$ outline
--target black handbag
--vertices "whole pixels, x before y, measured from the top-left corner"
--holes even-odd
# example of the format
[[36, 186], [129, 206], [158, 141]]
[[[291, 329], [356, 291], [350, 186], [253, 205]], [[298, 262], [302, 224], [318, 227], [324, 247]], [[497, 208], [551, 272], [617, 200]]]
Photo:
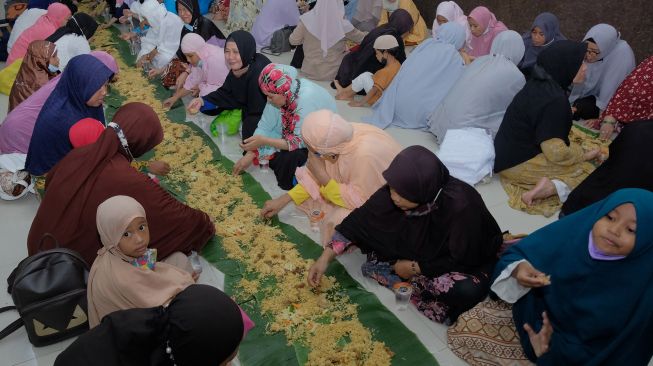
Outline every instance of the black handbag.
[[[0, 332], [0, 340], [24, 325], [31, 343], [36, 346], [45, 346], [81, 334], [89, 329], [87, 311], [87, 286], [89, 270], [88, 265], [78, 253], [70, 249], [60, 248], [55, 239], [55, 248], [40, 252], [21, 261], [7, 279], [8, 291], [11, 295], [15, 306], [0, 308], [0, 312], [15, 309], [19, 312], [20, 317]], [[45, 238], [54, 238], [51, 234], [45, 234], [38, 249], [42, 249]]]
[[290, 43], [289, 38], [291, 34], [294, 30], [296, 26], [290, 26], [286, 25], [285, 27], [277, 30], [273, 33], [269, 47], [263, 47], [261, 50], [262, 53], [278, 56], [282, 53], [290, 51], [292, 47]]

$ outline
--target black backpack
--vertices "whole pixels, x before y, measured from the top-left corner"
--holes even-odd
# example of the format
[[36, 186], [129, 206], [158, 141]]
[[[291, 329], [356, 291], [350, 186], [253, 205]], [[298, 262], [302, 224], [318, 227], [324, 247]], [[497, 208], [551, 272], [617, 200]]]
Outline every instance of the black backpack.
[[[0, 307], [0, 312], [16, 309], [21, 317], [0, 332], [0, 340], [24, 325], [31, 343], [36, 346], [45, 346], [81, 334], [89, 329], [87, 311], [87, 287], [89, 267], [82, 257], [75, 251], [60, 247], [54, 239], [56, 247], [50, 250], [42, 251], [21, 261], [7, 279], [8, 291], [11, 295], [15, 306]], [[55, 238], [49, 234], [45, 234], [41, 241], [39, 248], [41, 249], [45, 238]]]

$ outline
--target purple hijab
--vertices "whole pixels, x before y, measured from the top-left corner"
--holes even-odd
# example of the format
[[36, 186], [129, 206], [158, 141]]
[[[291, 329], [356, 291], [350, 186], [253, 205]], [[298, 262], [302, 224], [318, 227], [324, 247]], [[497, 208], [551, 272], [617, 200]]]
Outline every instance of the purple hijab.
[[[0, 154], [17, 153], [27, 154], [28, 149], [35, 123], [38, 116], [45, 102], [59, 82], [61, 74], [44, 85], [9, 113], [0, 127]], [[108, 53], [101, 51], [93, 51], [90, 54], [106, 65], [112, 71], [117, 74], [119, 70], [115, 59]]]

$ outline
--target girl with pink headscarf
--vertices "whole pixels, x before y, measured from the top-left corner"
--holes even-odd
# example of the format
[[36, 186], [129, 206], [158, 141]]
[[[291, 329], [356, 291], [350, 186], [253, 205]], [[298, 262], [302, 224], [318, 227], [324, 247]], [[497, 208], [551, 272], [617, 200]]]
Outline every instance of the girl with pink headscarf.
[[26, 54], [29, 44], [35, 40], [44, 40], [53, 33], [60, 27], [64, 26], [71, 16], [71, 11], [66, 5], [59, 3], [54, 3], [48, 6], [47, 13], [39, 18], [34, 25], [23, 32], [13, 46], [5, 64], [9, 65], [17, 59], [21, 58]]
[[346, 19], [344, 6], [342, 0], [331, 0], [327, 1], [318, 1], [314, 8], [300, 17], [299, 23], [288, 39], [292, 45], [303, 45], [304, 57], [301, 70], [308, 78], [316, 80], [330, 81], [334, 79], [340, 65], [347, 51], [346, 43], [347, 39], [357, 43], [361, 42], [366, 34], [358, 30]]
[[167, 99], [163, 103], [164, 107], [170, 107], [181, 98], [192, 93], [196, 96], [202, 97], [216, 90], [222, 86], [229, 72], [225, 60], [224, 52], [222, 48], [208, 43], [198, 34], [194, 33], [188, 33], [183, 38], [181, 42], [181, 48], [186, 58], [191, 65], [189, 74], [182, 85], [178, 85], [173, 96]]
[[295, 172], [298, 184], [286, 194], [275, 199], [266, 202], [261, 212], [264, 217], [271, 217], [292, 201], [302, 209], [311, 215], [311, 219], [318, 219], [322, 246], [327, 244], [333, 235], [335, 227], [354, 209], [359, 207], [377, 190], [386, 183], [382, 173], [401, 150], [401, 146], [388, 134], [375, 126], [363, 123], [350, 123], [334, 112], [327, 110], [321, 110], [307, 115], [302, 128], [302, 138], [309, 151], [308, 164]]
[[468, 17], [469, 26], [472, 34], [470, 45], [471, 50], [470, 55], [475, 58], [489, 54], [494, 38], [501, 32], [508, 29], [503, 22], [497, 20], [495, 16], [487, 7], [479, 6], [472, 10]]

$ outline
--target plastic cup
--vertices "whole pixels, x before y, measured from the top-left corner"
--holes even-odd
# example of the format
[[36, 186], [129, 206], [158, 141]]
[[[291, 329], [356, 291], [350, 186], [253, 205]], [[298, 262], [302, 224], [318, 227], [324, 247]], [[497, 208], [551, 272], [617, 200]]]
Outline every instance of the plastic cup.
[[309, 219], [310, 223], [310, 227], [313, 232], [319, 232], [319, 222], [323, 219], [324, 215], [324, 214], [321, 210], [317, 209], [310, 211]]
[[259, 166], [261, 171], [268, 172], [269, 170], [269, 161], [266, 156], [262, 158], [259, 158]]
[[189, 259], [192, 267], [195, 274], [199, 275], [202, 271], [202, 266], [199, 257], [198, 253], [194, 251], [193, 250], [189, 256]]
[[393, 288], [395, 295], [397, 310], [403, 311], [407, 309], [413, 290], [411, 284], [404, 282], [399, 282], [394, 285]]

